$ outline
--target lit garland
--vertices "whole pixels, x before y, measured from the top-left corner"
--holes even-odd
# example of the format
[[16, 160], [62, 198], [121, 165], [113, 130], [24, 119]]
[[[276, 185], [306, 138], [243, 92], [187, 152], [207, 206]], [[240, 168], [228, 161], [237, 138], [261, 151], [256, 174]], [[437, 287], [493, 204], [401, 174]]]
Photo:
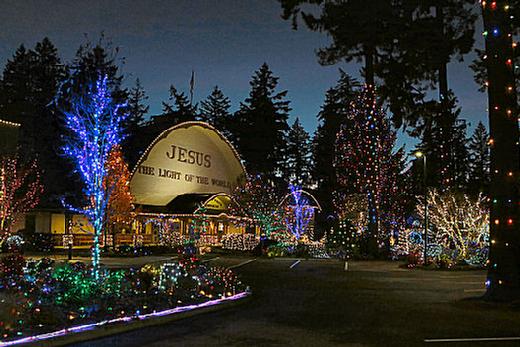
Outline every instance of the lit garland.
[[114, 146], [118, 145], [122, 139], [122, 123], [127, 116], [123, 111], [125, 104], [114, 104], [108, 84], [108, 77], [104, 76], [99, 78], [94, 85], [85, 86], [81, 92], [72, 96], [71, 109], [64, 111], [66, 126], [72, 135], [67, 139], [67, 143], [64, 148], [65, 153], [75, 164], [84, 184], [83, 190], [85, 195], [89, 200], [89, 205], [81, 209], [72, 209], [86, 215], [93, 226], [94, 230], [92, 253], [92, 274], [95, 279], [99, 279], [99, 268], [100, 254], [99, 243], [106, 215], [106, 210], [109, 199], [107, 193], [112, 187], [104, 187], [105, 180], [107, 175], [107, 165], [110, 153]]
[[2, 125], [14, 127], [21, 127], [21, 124], [0, 119], [0, 125]]
[[0, 229], [2, 242], [11, 233], [11, 227], [18, 217], [38, 205], [40, 196], [43, 191], [43, 186], [40, 182], [40, 174], [35, 161], [32, 162], [27, 165], [22, 165], [17, 156], [7, 156], [0, 159]]

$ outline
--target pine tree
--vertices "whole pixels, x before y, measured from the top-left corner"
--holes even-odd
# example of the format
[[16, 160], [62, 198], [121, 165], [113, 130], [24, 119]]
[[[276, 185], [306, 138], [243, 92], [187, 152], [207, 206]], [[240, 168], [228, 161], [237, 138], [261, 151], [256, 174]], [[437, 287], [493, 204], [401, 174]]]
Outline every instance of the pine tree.
[[59, 59], [57, 50], [48, 38], [44, 38], [41, 42], [38, 42], [33, 50], [28, 50], [21, 46], [10, 61], [6, 65], [0, 87], [0, 113], [7, 118], [22, 124], [20, 136], [20, 146], [19, 153], [22, 160], [30, 160], [37, 159], [43, 174], [41, 178], [46, 194], [41, 198], [40, 207], [54, 207], [59, 206], [59, 199], [68, 192], [74, 190], [74, 181], [67, 178], [71, 169], [70, 165], [59, 155], [63, 130], [63, 126], [60, 115], [56, 111], [52, 103], [55, 95], [66, 73], [65, 68]]
[[384, 112], [379, 107], [372, 88], [368, 87], [352, 104], [348, 115], [350, 122], [342, 125], [337, 137], [335, 155], [335, 162], [340, 188], [337, 195], [338, 210], [344, 209], [343, 202], [349, 193], [365, 194], [367, 200], [368, 232], [368, 239], [367, 252], [372, 256], [378, 255], [378, 246], [389, 237], [389, 230], [384, 230], [383, 216], [396, 212], [392, 210], [395, 206], [397, 184], [396, 179], [400, 173], [400, 167], [402, 159], [402, 150], [395, 154], [393, 152], [396, 136], [389, 123]]
[[311, 160], [312, 152], [310, 136], [300, 123], [299, 118], [297, 118], [289, 130], [287, 139], [286, 164], [287, 168], [286, 171], [286, 175], [290, 182], [299, 186], [304, 186], [310, 183], [312, 163]]
[[470, 175], [469, 173], [470, 190], [475, 193], [478, 192], [482, 192], [486, 193], [488, 189], [490, 177], [490, 157], [488, 140], [489, 142], [489, 136], [485, 127], [482, 122], [479, 122], [471, 138], [470, 138], [468, 146], [470, 155]]
[[73, 77], [70, 82], [70, 86], [65, 86], [72, 88], [71, 92], [77, 92], [79, 88], [90, 83], [94, 83], [100, 76], [107, 76], [112, 94], [114, 99], [120, 102], [125, 102], [128, 96], [128, 92], [122, 85], [124, 76], [120, 73], [120, 65], [124, 64], [124, 58], [119, 57], [119, 48], [114, 48], [109, 40], [107, 42], [102, 34], [95, 46], [90, 42], [86, 42], [80, 46], [73, 61], [69, 64], [69, 68]]
[[[466, 144], [466, 126], [465, 122], [459, 119], [460, 109], [457, 108], [457, 99], [449, 92], [447, 100], [443, 103], [433, 103], [429, 111], [432, 113], [422, 131], [421, 141], [417, 148], [421, 150], [426, 156], [427, 160], [427, 185], [441, 190], [458, 189], [465, 189], [468, 177], [468, 152]], [[416, 172], [422, 182], [423, 168], [418, 166]]]
[[454, 0], [372, 1], [368, 7], [365, 0], [342, 1], [338, 0], [279, 0], [282, 6], [284, 19], [292, 19], [294, 28], [296, 28], [300, 13], [307, 27], [314, 31], [325, 32], [333, 41], [328, 47], [318, 50], [319, 62], [326, 65], [344, 61], [363, 61], [364, 65], [362, 72], [367, 85], [380, 85], [378, 91], [379, 97], [388, 102], [395, 127], [408, 126], [414, 129], [418, 122], [422, 124], [427, 113], [421, 112], [427, 92], [432, 83], [439, 83], [440, 100], [447, 96], [449, 91], [447, 80], [447, 65], [454, 56], [460, 60], [464, 55], [470, 52], [474, 42], [474, 25], [476, 17], [473, 11], [474, 0]]
[[136, 79], [135, 86], [129, 91], [127, 111], [129, 115], [125, 125], [127, 135], [123, 144], [123, 149], [125, 153], [125, 157], [132, 166], [136, 163], [142, 153], [145, 149], [146, 143], [143, 143], [143, 138], [140, 134], [140, 130], [145, 120], [145, 116], [148, 112], [149, 106], [144, 104], [148, 98], [143, 87], [142, 86], [139, 79]]
[[[325, 101], [318, 116], [319, 124], [313, 139], [313, 151], [312, 160], [313, 164], [312, 175], [313, 179], [317, 185], [317, 190], [316, 195], [322, 207], [325, 216], [334, 215], [333, 192], [338, 189], [337, 177], [334, 165], [334, 156], [336, 136], [340, 129], [342, 124], [349, 121], [347, 116], [350, 104], [355, 98], [361, 85], [356, 80], [341, 70], [340, 71], [340, 78], [336, 86], [328, 90], [325, 97]], [[325, 227], [327, 230], [330, 226]]]
[[199, 112], [199, 116], [201, 120], [212, 125], [230, 140], [231, 140], [231, 115], [229, 111], [231, 104], [230, 99], [224, 95], [217, 85], [215, 86], [211, 93], [201, 104]]
[[249, 96], [240, 106], [239, 111], [235, 114], [234, 137], [240, 153], [246, 165], [247, 170], [251, 173], [264, 173], [268, 179], [275, 181], [279, 180], [280, 174], [280, 169], [283, 165], [286, 145], [286, 135], [288, 128], [287, 120], [290, 109], [289, 101], [285, 100], [288, 91], [277, 92], [278, 78], [274, 76], [265, 62], [254, 74], [250, 83], [251, 89]]
[[167, 119], [171, 126], [184, 122], [188, 121], [192, 121], [196, 119], [196, 115], [197, 105], [192, 105], [189, 100], [187, 96], [183, 92], [179, 92], [172, 84], [169, 91], [170, 95], [169, 98], [169, 102], [163, 102], [163, 114], [160, 116]]
[[[398, 20], [402, 9], [391, 1], [375, 1], [368, 6], [364, 0], [339, 1], [311, 0], [280, 0], [283, 10], [283, 19], [293, 19], [293, 27], [297, 28], [297, 18], [300, 13], [306, 25], [313, 31], [326, 32], [332, 39], [331, 45], [318, 51], [320, 63], [330, 65], [344, 60], [349, 61], [355, 60], [364, 61], [363, 73], [366, 84], [374, 86], [375, 81], [377, 65], [384, 61], [387, 52], [402, 29]], [[319, 10], [302, 11], [301, 6], [305, 4], [312, 4], [319, 5]]]

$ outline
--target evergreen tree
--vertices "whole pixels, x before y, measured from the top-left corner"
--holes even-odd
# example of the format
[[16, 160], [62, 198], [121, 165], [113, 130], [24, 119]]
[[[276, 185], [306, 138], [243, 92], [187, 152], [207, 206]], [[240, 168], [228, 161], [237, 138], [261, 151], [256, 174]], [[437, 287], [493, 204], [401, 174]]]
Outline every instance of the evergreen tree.
[[[269, 180], [279, 181], [280, 175], [280, 169], [283, 165], [286, 145], [286, 138], [288, 127], [287, 120], [290, 109], [289, 101], [285, 100], [288, 91], [277, 92], [278, 78], [274, 76], [265, 62], [254, 74], [250, 83], [251, 89], [249, 96], [240, 106], [239, 110], [235, 115], [234, 138], [247, 168], [250, 173], [263, 173]], [[285, 183], [281, 185], [285, 190]]]
[[59, 58], [57, 50], [48, 38], [44, 38], [41, 42], [38, 42], [33, 50], [28, 50], [21, 46], [16, 52], [12, 59], [7, 62], [0, 85], [0, 114], [8, 119], [22, 124], [19, 145], [20, 145], [19, 153], [22, 160], [30, 160], [37, 159], [42, 172], [41, 180], [45, 190], [45, 194], [40, 201], [40, 207], [55, 207], [59, 205], [59, 199], [69, 191], [73, 190], [74, 182], [63, 178], [67, 176], [71, 168], [64, 159], [59, 156], [60, 138], [63, 132], [63, 124], [52, 103], [59, 86], [66, 74], [66, 70]]
[[119, 102], [123, 103], [127, 100], [128, 92], [126, 89], [122, 88], [123, 76], [120, 72], [120, 64], [124, 64], [124, 58], [118, 57], [119, 49], [113, 47], [111, 42], [105, 40], [103, 34], [95, 45], [90, 42], [83, 43], [77, 51], [74, 59], [69, 65], [72, 78], [66, 88], [72, 88], [71, 92], [75, 92], [83, 86], [94, 82], [101, 76], [107, 76], [112, 94], [113, 98]]
[[142, 86], [139, 79], [136, 79], [135, 86], [129, 91], [127, 111], [128, 109], [128, 118], [125, 125], [127, 135], [123, 143], [123, 149], [128, 162], [132, 166], [136, 163], [147, 144], [142, 141], [143, 137], [140, 134], [140, 130], [145, 120], [145, 116], [148, 112], [149, 106], [144, 104], [148, 98], [143, 87]]
[[311, 160], [312, 152], [310, 136], [309, 135], [300, 123], [299, 118], [297, 118], [289, 130], [287, 140], [286, 163], [286, 175], [289, 181], [298, 186], [304, 186], [310, 183], [311, 175], [310, 177], [312, 167]]
[[396, 183], [399, 176], [403, 156], [402, 151], [393, 154], [396, 136], [389, 123], [384, 112], [379, 107], [372, 88], [368, 87], [352, 104], [348, 114], [349, 122], [342, 125], [337, 137], [335, 155], [335, 163], [340, 188], [337, 193], [337, 206], [340, 213], [347, 207], [344, 203], [350, 194], [364, 194], [367, 200], [368, 232], [368, 243], [366, 251], [371, 255], [378, 255], [378, 246], [388, 240], [391, 230], [385, 229], [385, 222], [382, 218], [387, 218], [395, 213], [396, 202], [400, 203], [396, 196], [401, 187]]
[[163, 102], [163, 113], [161, 116], [168, 120], [171, 126], [184, 122], [188, 121], [192, 121], [196, 119], [196, 115], [197, 105], [192, 105], [188, 97], [183, 92], [179, 92], [172, 84], [169, 91], [170, 95], [169, 98], [169, 102]]
[[328, 90], [325, 97], [325, 101], [318, 116], [319, 124], [313, 139], [313, 160], [312, 176], [317, 186], [316, 196], [320, 202], [325, 218], [330, 215], [334, 215], [335, 208], [333, 202], [333, 192], [338, 189], [337, 177], [334, 165], [334, 156], [336, 136], [340, 129], [342, 124], [348, 121], [347, 114], [351, 103], [355, 98], [361, 85], [357, 81], [341, 70], [340, 71], [340, 78], [336, 86]]
[[37, 61], [36, 53], [32, 50], [27, 50], [22, 44], [16, 51], [11, 60], [7, 61], [3, 74], [1, 93], [0, 92], [2, 117], [4, 117], [8, 120], [16, 122], [22, 125], [20, 132], [19, 141], [22, 158], [34, 156], [36, 136], [35, 128], [37, 123], [35, 117], [38, 105], [34, 105], [36, 90], [34, 75], [35, 71], [34, 67]]
[[215, 86], [210, 95], [205, 100], [201, 102], [200, 112], [199, 116], [201, 120], [212, 125], [229, 139], [231, 135], [230, 128], [231, 130], [231, 115], [229, 111], [231, 104], [230, 99], [224, 95], [217, 85]]
[[[432, 115], [424, 127], [421, 138], [421, 142], [417, 147], [426, 155], [427, 161], [427, 186], [434, 187], [442, 190], [457, 189], [465, 189], [468, 177], [468, 155], [466, 135], [466, 125], [464, 121], [458, 119], [460, 112], [456, 104], [457, 100], [450, 92], [445, 103], [435, 103], [431, 109]], [[420, 176], [422, 181], [423, 169], [418, 167], [416, 171], [416, 175]]]
[[[400, 23], [397, 19], [401, 16], [401, 8], [391, 1], [376, 1], [367, 6], [366, 1], [360, 0], [343, 1], [337, 0], [332, 1], [318, 0], [280, 0], [283, 10], [283, 19], [292, 19], [294, 28], [297, 28], [297, 18], [300, 13], [306, 25], [313, 31], [326, 32], [332, 39], [332, 44], [328, 47], [319, 50], [318, 54], [321, 64], [333, 64], [343, 60], [350, 61], [355, 60], [364, 62], [363, 72], [366, 84], [375, 85], [376, 65], [384, 61], [386, 53], [393, 43], [395, 37], [399, 36]], [[306, 12], [300, 8], [305, 4], [312, 4], [319, 5], [319, 10]]]
[[[449, 91], [447, 80], [447, 65], [454, 56], [460, 59], [471, 50], [474, 42], [474, 25], [476, 17], [473, 11], [473, 0], [419, 0], [375, 1], [366, 6], [366, 1], [358, 0], [341, 1], [311, 0], [279, 0], [282, 6], [284, 19], [292, 19], [296, 29], [299, 14], [311, 30], [327, 33], [332, 39], [331, 45], [318, 51], [321, 64], [333, 64], [344, 60], [348, 62], [355, 60], [364, 62], [363, 74], [367, 85], [374, 85], [377, 80], [379, 86], [378, 93], [383, 100], [388, 101], [395, 127], [408, 126], [414, 129], [418, 123], [423, 123], [431, 113], [421, 111], [429, 104], [424, 99], [432, 83], [439, 83], [440, 100], [447, 96]], [[317, 5], [315, 9], [307, 7], [308, 4]]]
[[485, 127], [481, 122], [479, 122], [470, 140], [468, 145], [470, 157], [470, 165], [469, 184], [471, 192], [487, 192], [489, 184], [490, 176], [489, 169], [490, 171], [490, 157], [488, 141], [489, 141], [489, 136]]

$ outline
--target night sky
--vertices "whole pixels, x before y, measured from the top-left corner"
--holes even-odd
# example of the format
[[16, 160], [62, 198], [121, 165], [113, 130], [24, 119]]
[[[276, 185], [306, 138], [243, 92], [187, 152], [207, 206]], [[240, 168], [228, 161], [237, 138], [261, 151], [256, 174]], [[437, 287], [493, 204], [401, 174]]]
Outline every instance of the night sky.
[[[233, 0], [81, 1], [58, 0], [54, 1], [0, 0], [0, 67], [2, 68], [21, 43], [31, 48], [46, 35], [58, 47], [62, 60], [69, 61], [81, 43], [85, 42], [85, 34], [92, 41], [97, 41], [101, 32], [121, 49], [120, 57], [126, 58], [123, 69], [128, 85], [139, 77], [148, 94], [151, 114], [161, 113], [161, 101], [167, 100], [170, 83], [183, 91], [188, 92], [191, 71], [195, 70], [195, 101], [207, 97], [214, 85], [218, 85], [232, 101], [232, 110], [236, 109], [249, 92], [249, 80], [254, 71], [264, 62], [268, 63], [276, 76], [280, 77], [280, 88], [287, 89], [292, 108], [291, 118], [299, 116], [308, 131], [313, 132], [317, 124], [316, 115], [323, 101], [325, 91], [337, 81], [339, 67], [358, 77], [358, 66], [342, 64], [325, 67], [318, 65], [314, 52], [316, 48], [326, 45], [328, 41], [324, 34], [311, 32], [302, 26], [298, 31], [293, 31], [289, 22], [280, 19], [280, 5], [274, 0]], [[449, 65], [450, 86], [459, 99], [462, 107], [462, 116], [474, 126], [480, 120], [486, 121], [486, 95], [479, 92], [468, 67], [474, 55], [470, 55], [462, 62]], [[477, 47], [482, 47], [481, 30], [477, 30]], [[412, 143], [404, 136], [400, 135], [400, 143]]]

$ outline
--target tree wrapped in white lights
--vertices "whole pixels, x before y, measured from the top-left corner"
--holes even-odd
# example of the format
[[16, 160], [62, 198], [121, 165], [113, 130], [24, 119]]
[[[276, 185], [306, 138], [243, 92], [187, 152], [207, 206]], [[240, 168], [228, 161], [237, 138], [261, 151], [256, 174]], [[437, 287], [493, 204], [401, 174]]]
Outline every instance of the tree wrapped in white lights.
[[[445, 249], [455, 247], [458, 252], [459, 259], [467, 260], [471, 255], [472, 251], [481, 249], [488, 247], [489, 233], [489, 210], [487, 204], [487, 199], [480, 193], [477, 198], [473, 198], [465, 194], [445, 193], [440, 194], [437, 190], [433, 190], [428, 193], [429, 217], [433, 230], [433, 234], [435, 241]], [[418, 210], [419, 215], [424, 219], [424, 207], [419, 203]]]
[[95, 279], [99, 279], [99, 264], [100, 256], [99, 245], [106, 214], [107, 207], [113, 187], [105, 187], [106, 177], [108, 172], [107, 164], [111, 150], [122, 141], [122, 124], [127, 114], [123, 112], [124, 104], [118, 104], [113, 101], [108, 83], [108, 77], [98, 77], [97, 82], [82, 86], [78, 86], [79, 91], [74, 91], [70, 97], [70, 108], [64, 111], [66, 126], [70, 133], [66, 141], [64, 148], [65, 155], [73, 161], [83, 182], [83, 191], [88, 201], [87, 205], [80, 209], [74, 209], [86, 216], [94, 227], [92, 254], [92, 274]]
[[2, 242], [9, 236], [12, 226], [20, 215], [30, 210], [38, 205], [40, 196], [43, 191], [43, 187], [40, 181], [40, 174], [35, 161], [25, 165], [20, 164], [18, 157], [16, 156], [7, 156], [0, 158], [0, 242]]

